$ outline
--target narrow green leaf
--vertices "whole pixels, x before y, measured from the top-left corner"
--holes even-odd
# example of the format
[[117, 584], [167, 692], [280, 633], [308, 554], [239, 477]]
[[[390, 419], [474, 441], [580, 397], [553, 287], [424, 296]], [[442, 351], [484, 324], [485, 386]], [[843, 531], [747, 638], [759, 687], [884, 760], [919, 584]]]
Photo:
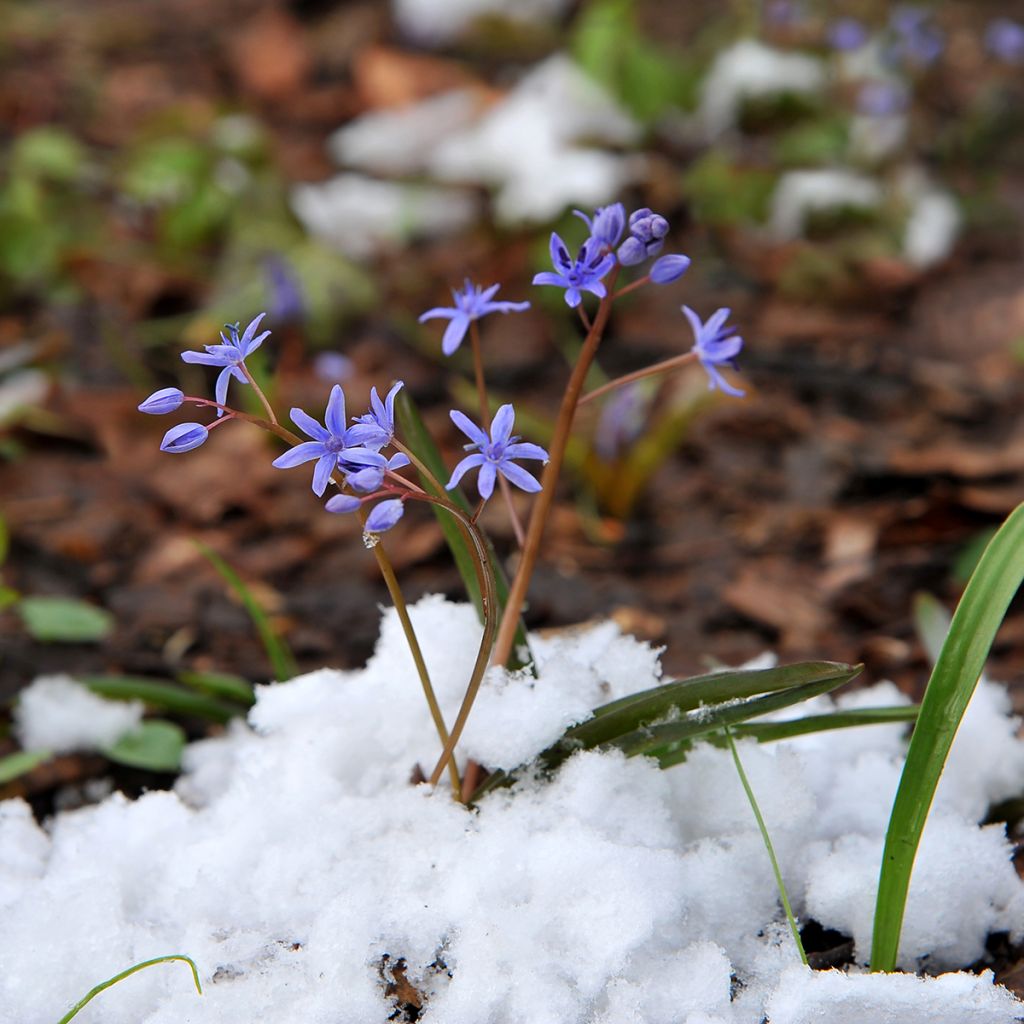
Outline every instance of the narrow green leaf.
[[46, 642], [78, 643], [97, 642], [109, 635], [113, 628], [115, 619], [108, 611], [85, 602], [73, 599], [50, 597], [25, 597], [16, 606], [30, 636], [37, 641]]
[[51, 751], [45, 750], [34, 750], [32, 751], [20, 751], [0, 758], [0, 785], [3, 785], [29, 772], [40, 764], [50, 759], [53, 755]]
[[92, 989], [81, 999], [59, 1020], [57, 1024], [67, 1024], [94, 998], [109, 988], [135, 973], [154, 965], [167, 962], [180, 961], [186, 963], [191, 969], [193, 981], [198, 994], [203, 995], [197, 967], [192, 959], [185, 955], [173, 954], [159, 957], [138, 963], [97, 985]]
[[191, 688], [214, 697], [239, 703], [247, 707], [253, 706], [255, 700], [252, 683], [241, 677], [233, 674], [216, 672], [182, 671], [177, 674], [178, 681]]
[[157, 772], [175, 772], [180, 769], [181, 755], [186, 743], [186, 735], [179, 725], [165, 720], [151, 719], [141, 723], [138, 729], [126, 734], [110, 745], [101, 748], [101, 752], [112, 761], [130, 767]]
[[1024, 503], [1011, 514], [986, 547], [964, 591], [926, 689], [892, 809], [883, 852], [875, 914], [871, 966], [874, 971], [890, 971], [895, 968], [908, 890], [916, 853], [940, 777], [959, 724], [976, 687], [998, 629], [1010, 603], [1024, 579]]
[[[894, 707], [866, 708], [839, 711], [780, 721], [762, 722], [746, 722], [733, 726], [731, 730], [735, 737], [752, 737], [762, 743], [778, 741], [812, 733], [871, 725], [910, 723], [917, 719], [918, 705]], [[650, 752], [651, 756], [657, 757], [662, 768], [667, 768], [683, 762], [693, 745], [690, 741], [663, 747]], [[704, 736], [704, 740], [722, 746], [727, 745], [714, 736]]]
[[273, 668], [275, 678], [279, 681], [285, 681], [298, 675], [298, 669], [293, 656], [285, 640], [276, 633], [263, 609], [251, 591], [225, 560], [203, 542], [195, 541], [196, 546], [233, 590], [242, 602], [258, 632], [268, 658]]
[[[436, 445], [406, 389], [397, 395], [396, 405], [399, 424], [406, 444], [426, 466], [439, 482], [447, 480], [450, 474]], [[442, 508], [431, 506], [450, 550], [468, 595], [482, 620], [482, 601], [475, 560], [468, 541], [454, 517]], [[489, 558], [494, 571], [499, 611], [505, 607], [508, 594], [508, 581], [488, 539], [485, 538]], [[420, 485], [430, 493], [447, 498], [468, 513], [473, 512], [464, 496], [456, 489], [449, 491], [440, 490], [420, 473]], [[520, 621], [512, 650], [528, 650], [525, 629]], [[509, 668], [524, 668], [524, 663], [514, 662]]]
[[108, 699], [131, 700], [140, 700], [152, 707], [222, 723], [226, 722], [242, 713], [239, 707], [187, 689], [172, 682], [125, 676], [88, 675], [79, 677], [79, 681], [95, 693]]

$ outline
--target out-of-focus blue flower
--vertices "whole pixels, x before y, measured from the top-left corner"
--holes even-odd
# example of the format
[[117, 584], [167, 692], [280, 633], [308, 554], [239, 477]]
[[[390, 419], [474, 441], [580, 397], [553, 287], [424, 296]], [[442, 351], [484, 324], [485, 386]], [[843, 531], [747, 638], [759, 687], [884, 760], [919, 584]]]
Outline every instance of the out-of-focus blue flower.
[[985, 33], [985, 43], [987, 51], [1002, 61], [1013, 64], [1024, 63], [1024, 25], [1007, 18], [1003, 17], [992, 20], [987, 27]]
[[549, 454], [536, 444], [519, 442], [519, 437], [511, 435], [515, 415], [512, 404], [504, 404], [497, 410], [491, 428], [490, 435], [457, 410], [451, 410], [450, 416], [455, 425], [473, 442], [465, 446], [465, 450], [475, 452], [458, 462], [445, 488], [451, 489], [458, 485], [465, 472], [479, 467], [477, 486], [482, 499], [487, 500], [492, 496], [498, 471], [510, 482], [527, 492], [538, 492], [541, 488], [540, 483], [530, 474], [515, 464], [514, 459], [534, 459], [547, 463]]
[[618, 248], [617, 255], [620, 263], [625, 266], [636, 265], [659, 253], [663, 247], [665, 238], [669, 230], [668, 221], [663, 217], [654, 213], [648, 208], [642, 208], [629, 215], [629, 235]]
[[[376, 534], [389, 530], [401, 519], [404, 512], [404, 502], [399, 498], [380, 501], [371, 511], [367, 517], [364, 527], [365, 533]], [[324, 506], [327, 511], [336, 514], [347, 514], [358, 510], [364, 501], [354, 495], [338, 494], [329, 499]]]
[[557, 233], [552, 233], [550, 244], [551, 259], [555, 270], [537, 273], [533, 279], [533, 285], [550, 285], [566, 289], [565, 300], [570, 307], [579, 306], [582, 300], [582, 291], [588, 291], [602, 299], [608, 294], [606, 288], [601, 279], [615, 266], [615, 257], [610, 253], [605, 253], [603, 245], [592, 237], [587, 239], [581, 247], [576, 258], [571, 258], [565, 244]]
[[349, 358], [338, 352], [329, 351], [319, 353], [314, 360], [314, 372], [319, 379], [332, 383], [342, 383], [352, 376], [354, 365]]
[[884, 53], [893, 64], [903, 61], [922, 66], [928, 66], [938, 59], [944, 49], [944, 36], [941, 30], [931, 22], [931, 11], [916, 5], [899, 5], [894, 9], [890, 19], [890, 28], [896, 38]]
[[301, 285], [288, 261], [277, 254], [269, 254], [266, 259], [264, 265], [270, 285], [272, 299], [270, 311], [275, 321], [287, 323], [301, 320], [305, 312], [305, 305]]
[[501, 285], [496, 284], [486, 289], [474, 284], [467, 278], [464, 283], [463, 291], [452, 290], [454, 307], [435, 307], [423, 313], [419, 318], [420, 324], [432, 318], [444, 318], [450, 321], [444, 333], [442, 341], [442, 351], [447, 356], [452, 355], [462, 343], [471, 322], [491, 313], [497, 312], [506, 313], [529, 309], [530, 302], [497, 302], [491, 301]]
[[376, 387], [372, 387], [370, 397], [371, 411], [354, 419], [354, 424], [350, 429], [351, 443], [356, 443], [379, 450], [392, 442], [395, 432], [394, 411], [395, 397], [404, 385], [402, 381], [398, 381], [391, 388], [383, 402], [379, 397]]
[[906, 89], [900, 83], [878, 79], [873, 79], [863, 83], [857, 92], [856, 105], [858, 112], [869, 117], [890, 117], [903, 112], [909, 103]]
[[291, 468], [317, 459], [311, 488], [318, 496], [322, 496], [334, 471], [339, 468], [344, 472], [355, 472], [366, 466], [383, 468], [387, 461], [378, 453], [353, 443], [346, 424], [345, 398], [341, 385], [334, 385], [325, 414], [326, 428], [300, 409], [293, 408], [290, 415], [293, 421], [312, 441], [300, 443], [273, 461], [276, 468]]
[[691, 264], [690, 258], [681, 254], [668, 254], [658, 258], [652, 266], [649, 275], [652, 282], [656, 284], [666, 284], [676, 281], [684, 274]]
[[607, 462], [613, 461], [639, 436], [644, 427], [647, 402], [644, 391], [636, 382], [620, 388], [604, 405], [594, 433], [594, 447], [599, 456]]
[[745, 392], [729, 384], [717, 368], [725, 364], [735, 369], [735, 359], [742, 348], [743, 341], [726, 323], [730, 313], [729, 308], [720, 308], [704, 324], [690, 307], [684, 305], [680, 308], [689, 320], [695, 340], [692, 350], [698, 357], [709, 378], [709, 388], [717, 388], [732, 396], [742, 397]]
[[764, 18], [767, 23], [779, 27], [783, 27], [797, 24], [806, 17], [804, 5], [793, 0], [768, 0], [764, 7]]
[[624, 205], [620, 202], [610, 206], [597, 208], [592, 219], [579, 210], [573, 211], [575, 215], [581, 218], [587, 225], [592, 238], [609, 249], [614, 249], [622, 235], [626, 220]]
[[184, 453], [199, 447], [206, 442], [210, 431], [203, 425], [198, 423], [183, 423], [170, 428], [165, 434], [160, 446], [160, 450], [170, 453]]
[[[223, 344], [204, 346], [205, 352], [185, 351], [181, 357], [187, 363], [224, 367], [217, 379], [215, 387], [215, 400], [222, 407], [226, 402], [229, 381], [231, 376], [245, 384], [246, 378], [241, 368], [246, 358], [257, 349], [271, 332], [267, 331], [255, 336], [260, 323], [266, 314], [261, 313], [251, 321], [240, 337], [237, 323], [224, 326], [229, 335], [220, 334]], [[223, 409], [219, 409], [218, 416], [223, 415]]]
[[166, 388], [157, 391], [152, 394], [138, 406], [140, 412], [153, 415], [162, 415], [174, 411], [180, 407], [184, 400], [184, 393], [178, 388]]
[[863, 23], [853, 17], [846, 17], [835, 20], [828, 28], [827, 33], [828, 42], [834, 49], [845, 52], [859, 49], [864, 46], [868, 39], [868, 33]]

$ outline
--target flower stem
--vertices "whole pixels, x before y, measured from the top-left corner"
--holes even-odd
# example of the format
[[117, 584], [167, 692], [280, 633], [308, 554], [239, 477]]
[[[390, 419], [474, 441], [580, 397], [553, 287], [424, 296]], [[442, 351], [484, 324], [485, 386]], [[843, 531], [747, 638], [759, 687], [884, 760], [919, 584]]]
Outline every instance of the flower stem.
[[660, 362], [614, 379], [587, 393], [580, 398], [578, 406], [582, 406], [616, 389], [644, 378], [669, 371], [692, 362], [697, 358], [696, 353], [690, 351], [683, 354], [669, 358]]
[[268, 418], [272, 424], [277, 424], [277, 419], [272, 407], [261, 388], [259, 386], [254, 376], [243, 361], [239, 366], [267, 413]]
[[723, 729], [739, 777], [754, 815], [770, 860], [776, 883], [787, 920], [802, 963], [808, 967], [808, 962], [799, 931], [791, 906], [771, 839], [751, 786], [742, 765], [730, 728], [727, 724]]
[[650, 275], [646, 275], [625, 286], [612, 296], [613, 301], [618, 299], [636, 290], [650, 282]]
[[[420, 645], [409, 615], [407, 606], [392, 565], [383, 548], [383, 543], [377, 543], [373, 548], [377, 563], [394, 605], [414, 662], [434, 725], [443, 747], [447, 747], [450, 737], [434, 691]], [[460, 799], [462, 787], [456, 762], [453, 757], [448, 765], [452, 786], [456, 799]]]
[[549, 450], [549, 460], [543, 471], [540, 490], [532, 509], [519, 565], [511, 585], [496, 639], [493, 657], [494, 663], [504, 665], [510, 658], [521, 613], [540, 549], [547, 520], [553, 504], [556, 489], [577, 406], [587, 373], [595, 356], [609, 319], [612, 306], [611, 290], [619, 268], [615, 268], [608, 283], [608, 294], [601, 301], [594, 320], [584, 342], [563, 396]]
[[490, 411], [484, 374], [482, 355], [482, 349], [477, 320], [471, 320], [469, 330], [473, 355], [475, 379], [478, 396], [481, 420], [481, 426], [485, 431], [489, 431], [490, 417]]

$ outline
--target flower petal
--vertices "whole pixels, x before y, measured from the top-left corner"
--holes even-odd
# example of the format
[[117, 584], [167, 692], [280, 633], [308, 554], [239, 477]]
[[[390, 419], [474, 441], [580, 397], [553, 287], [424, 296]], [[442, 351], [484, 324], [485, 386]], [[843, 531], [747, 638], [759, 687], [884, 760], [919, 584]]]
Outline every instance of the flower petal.
[[320, 442], [325, 442], [329, 440], [331, 435], [323, 426], [299, 408], [292, 408], [290, 413], [292, 421], [308, 436]]
[[[265, 312], [260, 312], [248, 325], [239, 340], [239, 346], [243, 349], [253, 340], [254, 336], [266, 314]], [[264, 337], [271, 332], [264, 333]]]
[[464, 457], [455, 467], [449, 480], [445, 485], [445, 490], [450, 490], [458, 485], [465, 473], [476, 467], [483, 465], [486, 460], [484, 455], [476, 453]]
[[317, 462], [314, 468], [312, 488], [318, 497], [322, 496], [338, 463], [338, 457], [336, 453], [326, 452]]
[[[226, 404], [227, 395], [229, 383], [232, 375], [231, 372], [233, 368], [229, 366], [222, 369], [216, 380], [215, 387], [215, 401], [222, 406]], [[224, 409], [217, 409], [217, 417], [224, 415]]]
[[486, 432], [475, 424], [459, 410], [450, 410], [450, 417], [454, 424], [475, 444], [481, 446], [486, 446], [490, 440]]
[[477, 486], [482, 499], [487, 500], [492, 496], [496, 478], [496, 466], [494, 462], [488, 460], [482, 464], [478, 477]]
[[179, 424], [171, 428], [165, 433], [160, 446], [160, 450], [170, 453], [183, 453], [194, 449], [205, 443], [208, 437], [208, 429], [202, 424], [192, 422]]
[[504, 477], [516, 486], [525, 491], [531, 493], [539, 492], [542, 488], [540, 483], [528, 472], [511, 461], [506, 460], [498, 464], [498, 469]]
[[514, 422], [515, 413], [512, 404], [504, 404], [497, 411], [492, 422], [490, 431], [492, 444], [503, 447], [508, 444]]
[[505, 450], [505, 454], [508, 459], [529, 459], [538, 460], [546, 463], [549, 459], [549, 453], [538, 445], [527, 442], [521, 442], [507, 446]]
[[225, 365], [225, 358], [221, 356], [208, 353], [203, 353], [191, 351], [186, 351], [180, 354], [183, 361], [190, 364], [198, 364], [212, 366], [221, 366]]
[[422, 323], [430, 319], [438, 318], [451, 319], [456, 316], [464, 315], [461, 310], [448, 307], [435, 307], [425, 312], [419, 316], [418, 322]]
[[442, 351], [444, 355], [449, 356], [453, 354], [461, 344], [468, 329], [471, 318], [465, 312], [459, 312], [450, 322], [445, 330], [442, 340]]
[[331, 436], [341, 438], [346, 432], [346, 409], [344, 392], [340, 385], [335, 384], [332, 389], [325, 413], [325, 424]]
[[560, 287], [567, 287], [569, 283], [565, 276], [561, 274], [549, 271], [545, 271], [536, 273], [532, 280], [532, 285], [548, 285]]
[[314, 441], [300, 443], [283, 454], [273, 461], [272, 465], [277, 468], [286, 469], [294, 467], [322, 457], [327, 453], [323, 443]]

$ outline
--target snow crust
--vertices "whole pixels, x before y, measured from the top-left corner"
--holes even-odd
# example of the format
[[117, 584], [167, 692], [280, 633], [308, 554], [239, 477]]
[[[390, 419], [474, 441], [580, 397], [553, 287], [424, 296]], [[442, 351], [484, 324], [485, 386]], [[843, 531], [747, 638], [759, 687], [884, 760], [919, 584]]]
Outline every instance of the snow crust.
[[[189, 747], [186, 772], [174, 793], [151, 793], [132, 803], [116, 794], [97, 806], [58, 815], [43, 831], [20, 800], [0, 804], [0, 1000], [4, 1020], [48, 1024], [94, 984], [136, 961], [170, 952], [186, 952], [199, 963], [206, 993], [200, 1000], [177, 965], [144, 972], [105, 993], [79, 1017], [83, 1024], [212, 1024], [245, 1019], [277, 1024], [387, 1021], [395, 1006], [384, 992], [383, 967], [404, 958], [408, 980], [427, 998], [422, 1021], [467, 1024], [598, 1022], [612, 1024], [829, 1024], [1004, 1024], [1024, 1016], [1024, 1007], [987, 975], [951, 974], [934, 979], [801, 969], [781, 916], [769, 864], [727, 751], [698, 746], [685, 764], [664, 772], [646, 760], [594, 752], [577, 754], [551, 779], [527, 778], [512, 789], [491, 793], [474, 813], [455, 803], [447, 790], [408, 784], [415, 763], [430, 771], [439, 749], [395, 615], [386, 611], [377, 650], [363, 671], [321, 671], [260, 690], [248, 724]], [[902, 726], [872, 726], [739, 749], [769, 826], [797, 914], [853, 933], [863, 962], [883, 832], [905, 749]], [[1022, 929], [1024, 892], [1000, 829], [976, 825], [989, 802], [1017, 791], [1024, 769], [1024, 750], [1000, 686], [980, 685], [939, 793], [912, 885], [903, 952], [907, 967], [929, 954], [929, 971], [958, 966], [980, 957], [989, 931]], [[534, 640], [540, 667], [535, 681], [492, 670], [484, 684], [463, 753], [507, 768], [533, 755], [594, 706], [657, 684], [658, 653], [605, 624]], [[451, 722], [470, 671], [480, 632], [473, 609], [428, 597], [411, 610], [440, 700]], [[905, 700], [890, 683], [839, 700], [842, 706], [899, 704]], [[820, 697], [808, 713], [834, 706]]]
[[55, 753], [90, 752], [110, 745], [137, 727], [141, 721], [144, 708], [140, 702], [111, 701], [98, 696], [65, 674], [38, 678], [20, 694], [14, 713], [15, 734], [24, 750], [50, 750]]

